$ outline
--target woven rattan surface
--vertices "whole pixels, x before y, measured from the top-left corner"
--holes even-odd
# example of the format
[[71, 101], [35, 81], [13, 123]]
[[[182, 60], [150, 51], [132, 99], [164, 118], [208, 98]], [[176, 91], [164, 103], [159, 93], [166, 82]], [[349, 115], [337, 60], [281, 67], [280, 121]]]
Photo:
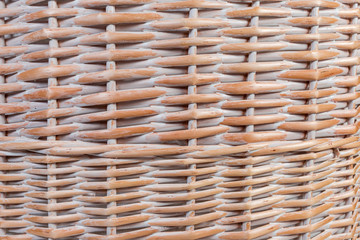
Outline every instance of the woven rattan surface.
[[358, 239], [358, 153], [360, 145], [357, 135], [360, 126], [357, 118], [359, 111], [359, 36], [360, 30], [358, 0], [124, 0], [1, 0], [0, 5], [0, 171], [0, 238], [6, 240], [51, 239], [117, 240], [121, 239], [176, 240], [205, 239], [270, 239], [275, 240], [298, 239]]

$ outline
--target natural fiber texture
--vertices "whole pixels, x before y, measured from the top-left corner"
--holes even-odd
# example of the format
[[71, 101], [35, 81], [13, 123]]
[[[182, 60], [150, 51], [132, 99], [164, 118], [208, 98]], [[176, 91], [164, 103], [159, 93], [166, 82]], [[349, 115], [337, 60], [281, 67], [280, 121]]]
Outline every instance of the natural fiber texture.
[[180, 0], [1, 0], [1, 4], [0, 125], [0, 171], [0, 238], [8, 240], [31, 239], [78, 239], [91, 240], [146, 239], [150, 240], [229, 239], [270, 239], [274, 240], [297, 239], [358, 239], [358, 153], [360, 145], [357, 135], [360, 126], [357, 118], [359, 111], [359, 36], [360, 30], [358, 0]]

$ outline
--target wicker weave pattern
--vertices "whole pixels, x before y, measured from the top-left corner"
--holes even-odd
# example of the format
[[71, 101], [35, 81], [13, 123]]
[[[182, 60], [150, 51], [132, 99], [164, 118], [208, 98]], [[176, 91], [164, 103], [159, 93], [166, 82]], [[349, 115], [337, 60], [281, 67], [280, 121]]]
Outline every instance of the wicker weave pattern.
[[157, 240], [224, 239], [270, 239], [274, 240], [297, 239], [358, 239], [358, 153], [360, 146], [358, 139], [359, 87], [359, 15], [358, 0], [128, 0], [0, 0], [0, 7], [0, 115], [0, 182], [0, 238], [8, 240], [31, 239], [73, 239], [96, 240], [139, 239]]

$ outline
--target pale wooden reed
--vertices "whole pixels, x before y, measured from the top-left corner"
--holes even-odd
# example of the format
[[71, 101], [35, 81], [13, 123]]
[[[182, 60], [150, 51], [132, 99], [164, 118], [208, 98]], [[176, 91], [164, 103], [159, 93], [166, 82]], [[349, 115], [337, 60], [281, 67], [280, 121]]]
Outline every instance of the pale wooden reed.
[[96, 240], [135, 239], [161, 240], [186, 239], [267, 239], [276, 240], [295, 239], [359, 239], [358, 215], [359, 143], [359, 42], [358, 2], [354, 0], [186, 0], [182, 1], [160, 0], [2, 0], [0, 6], [0, 182], [0, 239], [13, 240], [26, 239], [73, 239]]

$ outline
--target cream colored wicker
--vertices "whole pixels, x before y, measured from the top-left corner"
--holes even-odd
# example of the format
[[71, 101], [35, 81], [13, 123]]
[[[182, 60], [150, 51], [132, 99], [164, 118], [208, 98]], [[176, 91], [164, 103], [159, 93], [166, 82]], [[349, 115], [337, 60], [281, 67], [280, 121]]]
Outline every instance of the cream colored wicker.
[[47, 0], [0, 0], [0, 131], [0, 240], [53, 239], [113, 240], [128, 239], [167, 240], [220, 239], [323, 240], [358, 239], [359, 181], [359, 109], [360, 17], [359, 0]]

